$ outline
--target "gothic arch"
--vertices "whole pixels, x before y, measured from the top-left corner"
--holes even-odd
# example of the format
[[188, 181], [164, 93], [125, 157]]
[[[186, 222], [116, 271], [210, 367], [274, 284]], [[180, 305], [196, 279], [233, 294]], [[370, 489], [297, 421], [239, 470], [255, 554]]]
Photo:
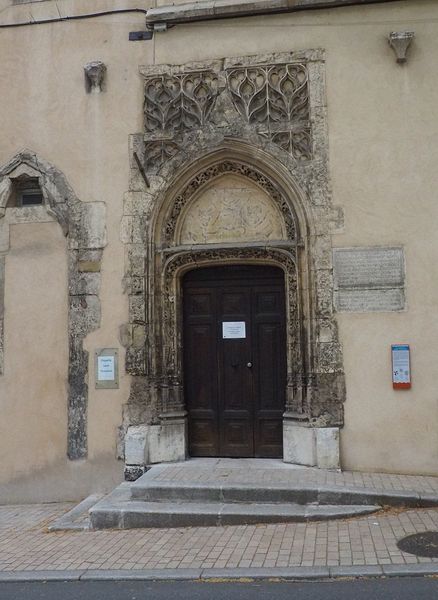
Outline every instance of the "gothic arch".
[[[83, 341], [87, 334], [100, 326], [100, 266], [103, 248], [106, 244], [105, 219], [105, 204], [100, 202], [84, 203], [79, 200], [62, 172], [30, 150], [22, 150], [0, 168], [0, 239], [4, 241], [0, 249], [0, 296], [4, 291], [4, 264], [8, 250], [8, 238], [9, 218], [7, 206], [12, 192], [13, 180], [20, 178], [37, 178], [44, 198], [44, 205], [26, 210], [26, 222], [37, 221], [41, 210], [45, 210], [50, 218], [58, 222], [68, 240], [69, 279], [68, 283], [69, 295], [69, 310], [68, 425], [67, 455], [71, 459], [85, 458], [87, 453], [88, 352], [83, 349]], [[3, 319], [0, 313], [0, 375], [2, 372], [2, 346]]]
[[[333, 306], [332, 233], [342, 226], [342, 211], [332, 204], [328, 163], [328, 142], [324, 78], [325, 58], [323, 49], [309, 49], [292, 53], [231, 57], [200, 63], [144, 66], [139, 69], [144, 81], [144, 130], [131, 136], [131, 191], [126, 194], [122, 238], [127, 245], [126, 286], [130, 304], [130, 320], [123, 332], [126, 343], [126, 370], [133, 375], [130, 398], [125, 408], [122, 431], [131, 425], [146, 424], [162, 432], [174, 417], [183, 427], [184, 405], [181, 389], [182, 381], [178, 316], [181, 278], [185, 271], [201, 265], [247, 262], [276, 264], [294, 281], [296, 301], [288, 290], [289, 327], [287, 401], [285, 417], [293, 440], [307, 439], [310, 453], [307, 464], [314, 464], [314, 450], [318, 433], [314, 428], [337, 428], [343, 424], [344, 378], [341, 349]], [[237, 175], [257, 186], [272, 202], [285, 225], [279, 240], [266, 235], [263, 240], [235, 234], [235, 227], [228, 243], [224, 243], [224, 226], [214, 229], [207, 222], [208, 213], [194, 210], [195, 204], [201, 197], [205, 209], [208, 205], [209, 187], [228, 173]], [[178, 226], [189, 213], [192, 218], [188, 235], [180, 236]], [[196, 215], [203, 228], [201, 235], [192, 235]], [[290, 444], [290, 457], [301, 443], [297, 441]], [[247, 82], [249, 93], [242, 97], [242, 82]], [[192, 106], [189, 112], [184, 110], [186, 101]], [[167, 112], [170, 97], [173, 111]], [[231, 210], [226, 218], [232, 223]], [[258, 110], [249, 110], [250, 102]], [[271, 113], [273, 104], [279, 112]]]
[[150, 219], [149, 238], [159, 245], [171, 245], [175, 243], [174, 238], [176, 223], [182, 210], [201, 189], [224, 174], [236, 174], [248, 179], [265, 191], [279, 209], [285, 221], [288, 239], [299, 242], [308, 235], [310, 216], [305, 208], [309, 204], [299, 185], [284, 166], [267, 152], [245, 141], [227, 138], [219, 146], [209, 151], [203, 150], [184, 165], [166, 166], [171, 175], [170, 180], [157, 194], [157, 200]]
[[[265, 263], [280, 266], [286, 275], [288, 328], [287, 345], [288, 369], [286, 413], [301, 419], [318, 419], [324, 411], [323, 424], [339, 423], [339, 413], [318, 405], [314, 389], [318, 386], [317, 375], [321, 352], [319, 333], [331, 331], [336, 342], [336, 330], [326, 298], [331, 292], [330, 281], [323, 278], [316, 258], [309, 256], [309, 249], [315, 236], [309, 201], [285, 168], [267, 153], [250, 148], [245, 142], [227, 139], [220, 147], [178, 169], [177, 173], [157, 194], [157, 200], [150, 215], [144, 265], [146, 276], [142, 279], [137, 265], [131, 261], [127, 283], [131, 296], [132, 343], [127, 350], [127, 371], [145, 377], [143, 383], [150, 404], [156, 407], [149, 416], [152, 422], [158, 422], [168, 414], [183, 416], [181, 343], [180, 302], [180, 280], [185, 272], [198, 266], [237, 263]], [[250, 243], [220, 244], [178, 245], [177, 224], [186, 206], [199, 191], [219, 178], [224, 174], [236, 174], [253, 182], [266, 192], [278, 209], [286, 224], [287, 239], [272, 243], [255, 239]], [[143, 348], [134, 345], [135, 331], [142, 327], [142, 317], [148, 325], [144, 327]], [[330, 248], [326, 247], [319, 257], [324, 266], [330, 263]], [[327, 372], [331, 369], [330, 356], [325, 355]], [[138, 257], [139, 247], [131, 257]]]

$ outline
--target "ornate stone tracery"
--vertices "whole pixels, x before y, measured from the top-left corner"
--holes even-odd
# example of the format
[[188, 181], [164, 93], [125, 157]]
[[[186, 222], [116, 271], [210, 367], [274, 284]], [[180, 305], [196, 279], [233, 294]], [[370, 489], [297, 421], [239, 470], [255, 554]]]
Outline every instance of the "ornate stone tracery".
[[[263, 138], [277, 145], [298, 161], [309, 161], [312, 157], [312, 138], [310, 120], [310, 106], [308, 82], [308, 68], [304, 62], [276, 62], [269, 64], [234, 65], [226, 68], [217, 61], [213, 68], [201, 69], [196, 65], [183, 71], [170, 68], [161, 74], [144, 72], [145, 80], [145, 100], [144, 104], [145, 126], [145, 167], [150, 170], [155, 170], [180, 150], [184, 150], [184, 134], [208, 126], [214, 126], [218, 111], [226, 105], [229, 111], [235, 110], [235, 117], [239, 116]], [[217, 110], [217, 101], [221, 98], [221, 107]]]
[[248, 67], [231, 68], [226, 71], [228, 87], [235, 107], [248, 123], [256, 125], [259, 134], [275, 143], [299, 160], [309, 160], [312, 153], [308, 85], [308, 74], [304, 64], [290, 64], [260, 65], [252, 65]]
[[213, 107], [218, 91], [218, 78], [212, 71], [195, 71], [190, 73], [184, 73], [171, 76], [163, 75], [146, 79], [145, 86], [145, 127], [148, 132], [153, 133], [169, 132], [204, 126]]
[[[299, 53], [231, 58], [214, 63], [145, 67], [140, 70], [145, 79], [145, 133], [132, 136], [132, 147], [142, 155], [151, 186], [146, 192], [133, 163], [131, 190], [126, 199], [124, 234], [128, 243], [125, 285], [130, 298], [130, 321], [126, 328], [126, 369], [134, 375], [129, 402], [125, 405], [123, 431], [129, 426], [144, 423], [162, 428], [174, 419], [184, 421], [185, 408], [181, 348], [181, 279], [185, 272], [203, 266], [230, 264], [273, 264], [285, 272], [287, 317], [287, 397], [285, 421], [311, 427], [336, 427], [342, 425], [345, 392], [342, 359], [332, 301], [331, 234], [336, 218], [342, 220], [342, 211], [335, 212], [331, 202], [327, 160], [327, 138], [324, 93], [324, 53], [318, 49]], [[208, 201], [223, 206], [218, 190], [227, 177], [249, 182], [247, 187], [256, 186], [282, 225], [273, 237], [257, 226], [248, 234], [244, 217], [237, 213], [236, 224], [243, 222], [245, 231], [239, 236], [235, 227], [229, 242], [218, 234], [226, 216], [212, 217], [221, 227], [203, 226], [203, 217], [208, 221], [210, 212], [204, 212], [197, 221], [195, 208], [199, 198], [204, 198], [203, 209], [208, 208]], [[182, 80], [185, 86], [201, 73], [209, 73], [198, 82], [205, 99], [204, 109], [193, 109], [189, 120], [183, 116]], [[156, 108], [165, 97], [171, 104], [167, 113]], [[184, 226], [187, 215], [193, 217], [190, 231]], [[199, 103], [196, 93], [191, 93], [190, 102]], [[142, 236], [138, 231], [140, 221], [145, 228]], [[232, 211], [227, 202], [224, 210]]]

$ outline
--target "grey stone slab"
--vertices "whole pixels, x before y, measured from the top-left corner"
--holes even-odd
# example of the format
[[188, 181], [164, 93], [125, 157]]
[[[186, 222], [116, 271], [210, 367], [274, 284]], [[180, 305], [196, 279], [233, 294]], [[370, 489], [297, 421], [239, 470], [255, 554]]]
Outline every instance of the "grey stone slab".
[[416, 492], [393, 490], [387, 490], [367, 488], [339, 487], [339, 488], [320, 486], [319, 490], [318, 501], [322, 504], [376, 504], [392, 506], [400, 506], [417, 507], [420, 503], [420, 495]]
[[123, 523], [122, 518], [122, 514], [120, 509], [107, 507], [94, 510], [90, 510], [90, 519], [91, 527], [95, 529], [122, 528]]
[[342, 289], [336, 290], [334, 294], [334, 301], [337, 310], [341, 312], [385, 312], [400, 311], [405, 308], [405, 291], [401, 288], [392, 288], [388, 289], [354, 289], [350, 290]]
[[403, 249], [399, 247], [354, 247], [350, 248], [338, 248], [333, 250], [334, 283], [337, 288], [364, 288], [382, 286], [389, 287], [387, 288], [402, 286], [404, 282], [404, 262]]
[[283, 579], [324, 579], [329, 577], [329, 567], [316, 567], [279, 568], [246, 568], [224, 569], [217, 568], [205, 569], [202, 571], [201, 580], [218, 579], [237, 579], [241, 578], [264, 579], [278, 578]]
[[78, 519], [102, 498], [102, 494], [91, 494], [72, 509], [53, 522], [48, 528], [49, 531], [57, 531], [69, 529], [76, 530], [81, 530], [88, 529], [89, 525], [88, 523], [75, 523]]
[[381, 565], [347, 565], [345, 566], [337, 566], [329, 567], [330, 575], [331, 578], [342, 577], [380, 577], [384, 574]]
[[336, 506], [326, 505], [322, 506], [314, 505], [316, 506], [308, 505], [305, 512], [305, 520], [325, 520], [340, 519], [348, 517], [365, 515], [374, 513], [382, 509], [377, 505], [342, 505]]
[[183, 501], [215, 501], [217, 502], [222, 500], [222, 486], [213, 484], [209, 485], [205, 485], [194, 483], [185, 485], [166, 483], [160, 484], [150, 484], [141, 486], [133, 485], [131, 492], [132, 497], [137, 499], [141, 498], [150, 501], [176, 499]]
[[433, 507], [438, 506], [438, 494], [434, 493], [426, 493], [420, 492], [419, 495], [419, 506], [423, 508]]
[[415, 563], [411, 564], [391, 565], [382, 565], [382, 569], [385, 576], [392, 576], [396, 577], [422, 575], [420, 576], [431, 575], [438, 575], [438, 563]]
[[339, 248], [333, 250], [333, 267], [335, 290], [335, 303], [337, 310], [348, 312], [391, 311], [403, 310], [405, 303], [404, 285], [405, 277], [404, 256], [402, 247], [354, 247], [352, 248]]
[[45, 571], [41, 570], [42, 571], [18, 571], [0, 572], [0, 582], [21, 582], [44, 581], [79, 581], [84, 571], [82, 570], [49, 570]]
[[218, 523], [218, 513], [217, 509], [209, 510], [201, 510], [181, 511], [178, 507], [172, 511], [168, 510], [162, 511], [160, 507], [152, 509], [148, 508], [143, 511], [134, 511], [128, 510], [123, 512], [123, 529], [140, 528], [164, 528], [187, 527], [201, 527], [216, 526]]
[[90, 510], [91, 523], [94, 528], [164, 528], [198, 526], [234, 525], [243, 524], [290, 522], [302, 522], [310, 520], [323, 520], [344, 518], [366, 514], [379, 510], [380, 506], [328, 506], [287, 504], [271, 503], [267, 504], [255, 503], [232, 503], [228, 504], [211, 502], [198, 503], [192, 502], [179, 503], [173, 502], [150, 502], [133, 500], [128, 502], [100, 504]]
[[202, 569], [156, 569], [122, 570], [90, 570], [84, 572], [80, 579], [83, 580], [110, 580], [114, 581], [127, 580], [197, 580], [201, 578]]

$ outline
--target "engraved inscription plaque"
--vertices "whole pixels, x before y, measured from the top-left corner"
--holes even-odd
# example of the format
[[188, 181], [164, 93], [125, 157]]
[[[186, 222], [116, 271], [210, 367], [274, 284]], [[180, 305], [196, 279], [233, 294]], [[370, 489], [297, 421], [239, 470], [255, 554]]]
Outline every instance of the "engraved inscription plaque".
[[337, 310], [346, 312], [391, 311], [403, 310], [405, 305], [404, 278], [404, 262], [403, 249], [394, 247], [370, 247], [368, 248], [343, 248], [334, 250], [333, 255], [335, 294], [335, 305]]

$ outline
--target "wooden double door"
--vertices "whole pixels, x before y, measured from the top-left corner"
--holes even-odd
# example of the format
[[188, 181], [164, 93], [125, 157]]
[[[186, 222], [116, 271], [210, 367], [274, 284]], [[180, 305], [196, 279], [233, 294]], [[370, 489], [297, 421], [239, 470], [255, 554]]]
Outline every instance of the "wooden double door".
[[189, 451], [191, 456], [246, 457], [282, 457], [282, 417], [285, 405], [286, 371], [285, 292], [283, 271], [275, 267], [243, 266], [227, 266], [199, 269], [189, 272], [183, 280], [184, 356], [184, 379], [189, 428]]

